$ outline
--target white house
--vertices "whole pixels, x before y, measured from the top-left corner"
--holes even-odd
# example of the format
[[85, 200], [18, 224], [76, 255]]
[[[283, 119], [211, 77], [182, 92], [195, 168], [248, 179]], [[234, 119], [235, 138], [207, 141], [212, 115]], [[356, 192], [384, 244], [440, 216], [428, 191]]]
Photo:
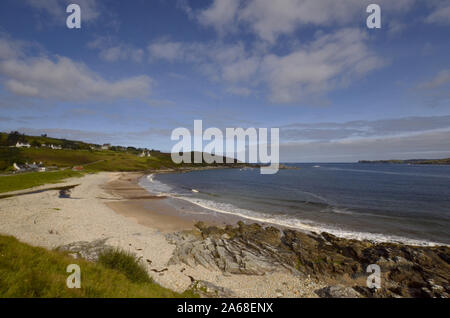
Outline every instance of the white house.
[[16, 145], [17, 148], [30, 148], [31, 146], [29, 143], [25, 143], [17, 142]]
[[101, 148], [101, 150], [109, 150], [111, 146], [111, 144], [104, 144]]
[[141, 157], [151, 157], [151, 155], [149, 151], [144, 151], [138, 156]]
[[49, 146], [51, 149], [57, 150], [61, 150], [63, 148], [60, 146], [56, 146], [52, 144]]

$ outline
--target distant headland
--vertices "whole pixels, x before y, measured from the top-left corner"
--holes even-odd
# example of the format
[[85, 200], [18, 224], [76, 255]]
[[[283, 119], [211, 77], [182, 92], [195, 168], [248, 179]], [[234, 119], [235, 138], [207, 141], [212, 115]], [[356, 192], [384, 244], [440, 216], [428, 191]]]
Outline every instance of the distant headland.
[[419, 159], [397, 160], [372, 160], [374, 161], [366, 160], [361, 160], [357, 163], [372, 163], [393, 164], [415, 164], [442, 165], [450, 165], [450, 158], [446, 158], [442, 159]]

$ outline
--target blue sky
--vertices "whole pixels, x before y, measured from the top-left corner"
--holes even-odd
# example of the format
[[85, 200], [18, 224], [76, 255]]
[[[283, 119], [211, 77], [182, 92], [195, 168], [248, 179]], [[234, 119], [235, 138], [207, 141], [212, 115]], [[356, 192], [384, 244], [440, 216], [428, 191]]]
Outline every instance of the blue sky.
[[[0, 5], [0, 126], [2, 131], [19, 130], [26, 133], [78, 139], [99, 143], [109, 143], [170, 150], [174, 142], [170, 141], [170, 132], [177, 127], [193, 128], [193, 119], [202, 119], [205, 127], [279, 127], [281, 134], [281, 161], [353, 161], [361, 159], [422, 158], [450, 157], [450, 1], [390, 0], [194, 0], [145, 1], [81, 0], [3, 0]], [[382, 9], [382, 29], [369, 30], [366, 26], [366, 6], [374, 1]], [[82, 14], [82, 28], [78, 30], [66, 28], [67, 3], [79, 3]]]

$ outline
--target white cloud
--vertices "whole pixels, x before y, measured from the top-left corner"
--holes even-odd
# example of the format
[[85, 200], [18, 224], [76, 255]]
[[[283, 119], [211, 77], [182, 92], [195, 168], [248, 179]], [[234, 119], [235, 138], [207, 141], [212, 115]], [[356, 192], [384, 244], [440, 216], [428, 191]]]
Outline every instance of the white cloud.
[[[290, 103], [302, 100], [312, 95], [322, 95], [330, 90], [345, 84], [383, 65], [382, 60], [369, 50], [366, 44], [366, 34], [358, 29], [344, 29], [331, 34], [320, 35], [312, 42], [296, 48], [291, 53], [284, 55], [279, 55], [261, 50], [248, 50], [242, 43], [230, 44], [225, 44], [221, 42], [203, 43], [188, 43], [164, 41], [155, 42], [149, 46], [150, 55], [153, 60], [161, 59], [171, 62], [189, 62], [197, 66], [202, 73], [207, 75], [212, 80], [225, 82], [228, 87], [253, 87], [262, 86], [262, 91], [269, 91], [270, 99], [277, 103]], [[229, 93], [236, 94], [237, 89], [227, 89]], [[240, 95], [250, 94], [250, 92], [241, 90]]]
[[362, 120], [346, 122], [296, 123], [280, 127], [281, 135], [281, 139], [285, 141], [303, 141], [307, 140], [314, 141], [351, 140], [369, 138], [381, 138], [407, 136], [443, 131], [450, 131], [450, 116], [436, 116], [432, 117], [411, 117], [375, 120]]
[[450, 101], [450, 69], [443, 69], [437, 73], [434, 77], [429, 80], [419, 84], [418, 87], [420, 90], [415, 91], [418, 92], [422, 98], [425, 98], [427, 104], [432, 107], [436, 107], [442, 105], [448, 106]]
[[275, 102], [291, 103], [310, 95], [322, 94], [347, 82], [351, 79], [354, 80], [364, 74], [383, 65], [382, 60], [373, 54], [364, 43], [366, 34], [356, 29], [345, 29], [332, 34], [320, 36], [312, 43], [284, 56], [279, 56], [272, 54], [265, 57], [262, 68], [262, 72], [271, 92], [271, 100]]
[[99, 50], [99, 54], [100, 58], [106, 61], [110, 62], [125, 61], [142, 62], [144, 58], [145, 54], [144, 50], [133, 46], [128, 44], [120, 43], [110, 38], [99, 37], [95, 40], [88, 43], [88, 47], [90, 48]]
[[301, 142], [285, 143], [280, 144], [280, 157], [282, 161], [289, 162], [345, 162], [369, 159], [374, 160], [405, 159], [430, 158], [442, 158], [450, 156], [450, 131], [427, 132], [419, 133], [414, 135], [376, 138], [369, 138], [340, 141]]
[[52, 58], [47, 56], [34, 57], [26, 56], [19, 50], [10, 49], [18, 46], [12, 41], [0, 39], [0, 46], [2, 54], [0, 54], [0, 74], [5, 88], [12, 93], [21, 96], [39, 98], [48, 100], [69, 101], [86, 101], [103, 99], [108, 100], [125, 98], [129, 99], [144, 98], [150, 94], [152, 80], [147, 76], [136, 76], [114, 81], [108, 81], [88, 68], [85, 64], [76, 62], [66, 57], [57, 56]]
[[23, 46], [20, 42], [14, 41], [9, 40], [5, 35], [1, 34], [0, 35], [4, 38], [0, 37], [0, 60], [5, 59], [16, 58], [20, 56], [22, 56], [22, 46]]
[[441, 3], [435, 7], [433, 11], [426, 17], [425, 22], [435, 24], [445, 25], [449, 25], [450, 23], [450, 1], [445, 1], [445, 3]]
[[199, 12], [197, 19], [203, 25], [208, 26], [212, 26], [221, 34], [226, 32], [233, 28], [236, 17], [240, 4], [240, 0], [233, 0], [221, 1], [215, 0], [210, 7], [203, 11]]
[[166, 60], [171, 62], [182, 59], [184, 58], [187, 50], [183, 43], [179, 42], [173, 42], [162, 40], [153, 43], [148, 46], [149, 55], [151, 59], [161, 59]]
[[[197, 18], [202, 25], [211, 26], [220, 33], [236, 29], [238, 23], [242, 24], [245, 30], [249, 29], [262, 39], [271, 43], [275, 42], [280, 35], [290, 34], [300, 27], [309, 25], [320, 26], [344, 26], [349, 24], [358, 25], [357, 20], [365, 21], [366, 15], [365, 8], [373, 1], [365, 0], [276, 0], [238, 0], [228, 1], [214, 0], [210, 7], [197, 12]], [[414, 4], [415, 0], [378, 0], [378, 4], [382, 6], [383, 10], [393, 13], [406, 10]]]
[[442, 86], [445, 84], [450, 82], [450, 69], [446, 69], [441, 71], [434, 77], [434, 78], [429, 81], [425, 82], [420, 85], [421, 88], [430, 89], [437, 88]]
[[26, 3], [33, 8], [45, 12], [51, 16], [53, 20], [60, 22], [61, 21], [65, 21], [67, 17], [66, 8], [68, 4], [75, 3], [81, 7], [82, 21], [89, 22], [96, 20], [100, 15], [103, 9], [100, 5], [99, 0], [79, 0], [75, 1], [67, 0], [26, 0]]

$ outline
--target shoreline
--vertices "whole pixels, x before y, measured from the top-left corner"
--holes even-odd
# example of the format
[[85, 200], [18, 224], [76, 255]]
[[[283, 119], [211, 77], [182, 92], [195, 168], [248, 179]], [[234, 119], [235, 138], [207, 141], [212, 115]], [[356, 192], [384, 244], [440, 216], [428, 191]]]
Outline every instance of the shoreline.
[[[199, 222], [203, 222], [210, 225], [220, 226], [235, 225], [240, 221], [247, 223], [258, 223], [267, 226], [274, 226], [281, 230], [286, 229], [290, 229], [301, 232], [318, 234], [325, 233], [331, 234], [343, 239], [363, 241], [368, 241], [372, 243], [389, 243], [413, 246], [431, 247], [436, 246], [450, 246], [444, 243], [421, 239], [412, 238], [388, 234], [352, 231], [348, 230], [336, 230], [331, 228], [311, 226], [302, 222], [294, 218], [287, 220], [276, 220], [267, 216], [255, 216], [239, 214], [203, 205], [197, 202], [193, 202], [185, 198], [175, 197], [168, 195], [159, 196], [153, 192], [153, 194], [139, 184], [139, 179], [148, 175], [155, 175], [165, 173], [188, 173], [203, 170], [213, 170], [206, 168], [187, 168], [182, 171], [170, 170], [141, 173], [139, 177], [133, 180], [130, 185], [144, 191], [148, 195], [153, 196], [147, 203], [131, 204], [134, 208], [138, 208], [140, 212], [138, 216], [147, 219], [147, 213], [159, 214], [155, 210], [163, 211], [163, 214], [172, 216], [174, 222], [184, 223], [184, 227], [178, 230], [192, 229], [195, 223]], [[126, 214], [126, 207], [118, 203], [116, 208], [118, 213]], [[176, 200], [184, 202], [176, 207], [172, 204], [170, 204], [170, 200]], [[191, 211], [201, 209], [211, 213], [200, 214]], [[162, 202], [155, 203], [154, 199], [160, 199]], [[111, 207], [114, 209], [114, 203]]]
[[[131, 252], [143, 260], [149, 274], [156, 283], [178, 292], [195, 287], [205, 297], [250, 297], [255, 298], [296, 297], [421, 297], [420, 295], [443, 295], [447, 298], [449, 291], [441, 279], [449, 280], [449, 249], [445, 247], [414, 247], [396, 244], [373, 244], [369, 242], [341, 239], [329, 234], [314, 235], [291, 230], [243, 223], [236, 219], [237, 226], [225, 225], [220, 222], [200, 223], [178, 216], [176, 209], [165, 202], [168, 198], [151, 195], [137, 183], [144, 173], [102, 173], [75, 178], [77, 184], [66, 197], [60, 197], [59, 191], [53, 190], [0, 199], [0, 233], [13, 236], [26, 243], [51, 249], [102, 243]], [[383, 277], [390, 286], [384, 291], [373, 295], [365, 286], [366, 278], [365, 268], [369, 264], [381, 264]], [[340, 292], [334, 296], [325, 290], [335, 285]], [[62, 183], [51, 186], [66, 186], [74, 183], [74, 179], [69, 179]], [[413, 292], [405, 284], [414, 284]], [[401, 266], [400, 274], [393, 275]], [[422, 286], [427, 292], [419, 291]]]
[[[108, 184], [130, 173], [103, 172], [95, 174], [88, 174], [80, 178], [68, 179], [61, 183], [51, 185], [55, 187], [79, 184], [69, 192], [68, 196], [60, 197], [59, 191], [53, 190], [0, 199], [0, 234], [13, 236], [21, 242], [51, 250], [56, 248], [73, 252], [74, 247], [84, 249], [100, 244], [121, 249], [134, 254], [143, 261], [149, 275], [157, 284], [177, 292], [183, 292], [188, 289], [194, 289], [203, 296], [216, 297], [266, 298], [283, 297], [318, 297], [315, 290], [325, 287], [319, 280], [277, 270], [268, 272], [263, 275], [245, 275], [238, 273], [231, 274], [216, 267], [206, 267], [200, 264], [173, 263], [172, 261], [177, 245], [167, 237], [168, 233], [179, 233], [180, 223], [173, 227], [157, 229], [154, 216], [145, 225], [139, 224], [137, 218], [122, 215], [109, 208], [108, 204], [122, 202], [129, 208], [130, 200], [109, 191]], [[127, 198], [140, 197], [135, 202], [143, 202], [149, 199], [148, 195], [142, 198], [143, 191], [136, 195], [135, 190], [144, 191], [146, 190], [115, 185]], [[159, 224], [166, 225], [173, 221], [164, 217]], [[213, 293], [204, 294], [205, 290]], [[191, 228], [192, 222], [187, 227]]]

